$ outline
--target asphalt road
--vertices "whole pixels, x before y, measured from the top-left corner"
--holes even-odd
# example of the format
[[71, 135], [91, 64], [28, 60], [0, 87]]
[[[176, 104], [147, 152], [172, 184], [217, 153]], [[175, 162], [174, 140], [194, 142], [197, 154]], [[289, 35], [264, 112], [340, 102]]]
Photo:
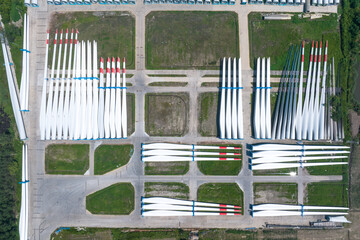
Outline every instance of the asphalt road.
[[[24, 115], [28, 137], [30, 172], [30, 239], [49, 239], [50, 234], [57, 228], [61, 226], [161, 228], [176, 228], [180, 227], [189, 228], [236, 228], [261, 227], [265, 222], [293, 224], [306, 224], [315, 218], [310, 217], [268, 218], [253, 218], [248, 214], [249, 206], [253, 201], [252, 182], [297, 182], [299, 189], [299, 203], [303, 203], [303, 191], [307, 182], [341, 180], [341, 176], [308, 176], [299, 168], [299, 175], [294, 177], [286, 176], [269, 177], [263, 176], [252, 176], [251, 171], [247, 168], [248, 158], [244, 157], [242, 170], [238, 176], [204, 176], [198, 169], [195, 163], [190, 163], [190, 171], [185, 176], [145, 176], [143, 164], [140, 160], [140, 146], [142, 142], [174, 141], [188, 143], [195, 143], [204, 141], [221, 142], [218, 138], [201, 137], [197, 131], [198, 125], [197, 97], [200, 91], [218, 91], [217, 88], [200, 87], [202, 82], [217, 81], [217, 79], [201, 78], [204, 74], [217, 74], [219, 71], [169, 70], [145, 70], [145, 16], [152, 11], [177, 10], [218, 11], [234, 11], [238, 13], [239, 19], [240, 53], [242, 61], [244, 92], [243, 100], [244, 116], [244, 141], [226, 141], [226, 143], [240, 143], [244, 145], [258, 142], [251, 137], [250, 118], [250, 101], [252, 74], [249, 62], [249, 47], [247, 14], [254, 11], [265, 12], [303, 12], [303, 6], [247, 5], [243, 6], [238, 3], [232, 6], [222, 5], [215, 6], [209, 5], [183, 5], [179, 4], [145, 5], [140, 1], [135, 5], [110, 6], [106, 5], [76, 6], [48, 6], [45, 0], [39, 0], [40, 8], [28, 8], [28, 13], [30, 17], [30, 74], [31, 78], [30, 99], [30, 111]], [[90, 164], [89, 175], [83, 176], [72, 176], [46, 175], [44, 165], [45, 147], [54, 141], [40, 141], [39, 124], [39, 114], [44, 65], [46, 33], [50, 18], [52, 13], [63, 11], [129, 11], [136, 17], [136, 69], [127, 72], [135, 75], [128, 81], [134, 84], [128, 90], [135, 93], [135, 133], [125, 140], [77, 141], [56, 141], [56, 143], [90, 143]], [[190, 197], [195, 200], [198, 186], [208, 182], [236, 182], [244, 192], [244, 202], [245, 212], [244, 216], [173, 217], [145, 218], [140, 216], [140, 198], [144, 191], [144, 185], [145, 181], [182, 182], [188, 184], [190, 188]], [[150, 137], [145, 133], [144, 106], [146, 92], [189, 92], [190, 96], [189, 123], [189, 133], [182, 137]], [[118, 182], [131, 182], [134, 186], [136, 195], [135, 210], [130, 216], [123, 216], [93, 215], [86, 211], [85, 204], [86, 195]], [[132, 143], [136, 150], [130, 162], [125, 166], [102, 176], [93, 176], [93, 169], [94, 164], [93, 153], [96, 147], [105, 143]], [[186, 74], [187, 78], [179, 78], [179, 81], [187, 81], [188, 85], [184, 87], [161, 87], [161, 89], [147, 86], [153, 79], [146, 74]], [[311, 7], [314, 12], [337, 12], [336, 7]]]

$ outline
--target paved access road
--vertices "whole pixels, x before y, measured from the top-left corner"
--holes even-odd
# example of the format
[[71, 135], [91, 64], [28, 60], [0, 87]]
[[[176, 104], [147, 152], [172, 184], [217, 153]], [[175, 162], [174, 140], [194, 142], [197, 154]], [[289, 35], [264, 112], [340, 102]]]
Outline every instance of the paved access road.
[[[30, 67], [31, 71], [30, 106], [30, 112], [24, 115], [28, 137], [30, 170], [30, 239], [49, 239], [50, 234], [57, 228], [61, 226], [107, 227], [168, 228], [200, 228], [204, 227], [221, 228], [235, 228], [258, 227], [263, 226], [265, 221], [273, 223], [284, 223], [284, 218], [253, 218], [248, 214], [249, 206], [253, 201], [252, 186], [253, 182], [297, 182], [299, 187], [299, 203], [303, 202], [303, 191], [306, 183], [316, 181], [341, 180], [341, 176], [307, 176], [300, 168], [298, 176], [293, 177], [287, 176], [268, 177], [262, 176], [252, 176], [251, 172], [247, 167], [248, 162], [246, 156], [243, 160], [243, 168], [238, 176], [204, 176], [198, 169], [195, 163], [190, 163], [190, 171], [185, 176], [145, 176], [143, 164], [140, 160], [140, 146], [142, 142], [155, 142], [159, 141], [193, 143], [206, 141], [221, 142], [218, 138], [201, 137], [198, 133], [198, 106], [197, 99], [199, 92], [210, 91], [218, 91], [217, 88], [205, 87], [200, 87], [202, 82], [219, 81], [215, 79], [200, 77], [206, 74], [218, 74], [218, 71], [170, 70], [145, 70], [145, 16], [152, 11], [177, 10], [185, 11], [189, 10], [206, 11], [234, 11], [238, 13], [239, 21], [240, 50], [242, 61], [244, 92], [243, 100], [245, 141], [225, 141], [229, 143], [241, 143], [245, 147], [247, 143], [257, 142], [251, 138], [250, 117], [250, 101], [252, 73], [249, 63], [248, 14], [253, 11], [266, 12], [303, 12], [303, 6], [250, 5], [243, 6], [238, 3], [232, 6], [222, 5], [182, 5], [177, 4], [145, 5], [140, 1], [135, 5], [124, 5], [116, 6], [112, 5], [70, 6], [48, 6], [45, 0], [39, 0], [40, 8], [28, 8], [30, 19]], [[133, 85], [128, 91], [135, 93], [136, 104], [135, 125], [135, 133], [126, 140], [80, 141], [61, 141], [65, 143], [90, 143], [90, 163], [89, 176], [71, 176], [45, 175], [44, 166], [45, 147], [53, 142], [40, 141], [39, 126], [39, 111], [44, 67], [46, 32], [51, 16], [54, 12], [63, 12], [67, 11], [129, 11], [136, 17], [136, 69], [127, 72], [135, 75], [129, 80]], [[197, 186], [209, 182], [236, 182], [244, 192], [244, 202], [245, 212], [244, 216], [175, 217], [145, 218], [140, 216], [140, 197], [143, 193], [145, 181], [183, 182], [189, 185], [191, 199], [196, 199]], [[145, 132], [144, 112], [145, 94], [149, 92], [189, 92], [190, 97], [189, 122], [189, 133], [183, 137], [149, 137]], [[85, 204], [86, 195], [118, 182], [130, 182], [134, 185], [136, 197], [135, 210], [130, 216], [123, 216], [93, 215], [86, 211]], [[103, 143], [132, 143], [136, 150], [128, 165], [102, 176], [93, 175], [94, 160], [93, 155], [95, 148]], [[148, 77], [147, 74], [186, 74], [187, 78], [180, 78], [176, 81], [187, 81], [188, 85], [184, 87], [162, 87], [158, 89], [146, 85], [154, 79]], [[290, 217], [285, 219], [286, 224], [307, 224], [311, 217]], [[311, 8], [317, 12], [338, 12], [335, 6]]]

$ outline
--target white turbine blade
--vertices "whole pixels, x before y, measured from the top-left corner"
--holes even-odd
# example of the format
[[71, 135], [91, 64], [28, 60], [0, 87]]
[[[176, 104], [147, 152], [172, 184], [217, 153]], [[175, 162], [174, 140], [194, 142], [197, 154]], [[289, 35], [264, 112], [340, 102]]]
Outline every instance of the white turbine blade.
[[26, 80], [26, 53], [27, 47], [26, 49], [27, 27], [27, 15], [25, 12], [24, 17], [24, 30], [23, 37], [24, 35], [23, 41], [22, 68], [22, 72], [20, 88], [20, 107], [21, 111], [27, 110], [26, 109], [25, 102]]
[[307, 76], [306, 87], [305, 98], [303, 107], [302, 120], [302, 139], [307, 139], [307, 135], [309, 122], [309, 113], [310, 109], [309, 108], [310, 94], [311, 78], [312, 74], [313, 56], [314, 46], [314, 42], [313, 40], [312, 44], [310, 60], [308, 73]]
[[42, 94], [41, 98], [40, 115], [39, 120], [40, 134], [40, 138], [41, 140], [45, 140], [46, 122], [46, 98], [47, 92], [48, 72], [48, 60], [49, 40], [49, 30], [47, 30], [46, 52], [45, 57], [44, 75], [43, 80]]
[[115, 103], [116, 105], [115, 98], [116, 100], [115, 95], [116, 92], [114, 87], [116, 86], [115, 71], [115, 60], [116, 59], [112, 58], [111, 69], [111, 81], [110, 100], [110, 112], [109, 116], [110, 130], [110, 138], [116, 138], [115, 119], [115, 108], [116, 110]]
[[199, 157], [181, 156], [161, 155], [159, 156], [146, 156], [142, 157], [142, 161], [145, 162], [173, 162], [188, 161], [186, 162], [195, 161], [236, 161], [241, 160], [240, 158], [216, 157]]
[[86, 66], [86, 44], [83, 40], [82, 43], [81, 62], [81, 136], [80, 134], [81, 139], [87, 139], [87, 125], [88, 121], [87, 117], [87, 93]]
[[266, 125], [265, 130], [266, 130], [265, 134], [265, 138], [270, 139], [271, 139], [271, 112], [270, 93], [270, 58], [271, 57], [267, 58], [266, 69], [266, 97], [265, 102], [266, 100], [265, 118], [265, 123]]
[[266, 67], [265, 62], [265, 58], [262, 58], [261, 67], [261, 82], [260, 101], [260, 137], [261, 139], [265, 139], [266, 135], [266, 116], [265, 114], [266, 112], [265, 107], [266, 109], [265, 98], [265, 69]]
[[76, 61], [76, 81], [75, 106], [74, 113], [75, 117], [74, 119], [75, 123], [74, 132], [74, 138], [75, 140], [80, 139], [81, 129], [81, 115], [82, 117], [81, 110], [81, 58], [82, 60], [81, 51], [82, 47], [83, 47], [81, 43], [77, 43], [77, 49], [76, 56], [77, 54]]
[[240, 206], [224, 204], [213, 203], [197, 202], [198, 201], [182, 200], [169, 198], [163, 197], [144, 197], [146, 198], [142, 198], [142, 203], [147, 204], [152, 204], [150, 203], [157, 204], [167, 204], [191, 206], [195, 205], [196, 206], [210, 207], [233, 208], [241, 208]]
[[68, 125], [69, 135], [69, 139], [74, 139], [75, 130], [76, 124], [76, 118], [75, 120], [76, 112], [75, 114], [76, 106], [76, 101], [75, 103], [76, 95], [76, 78], [77, 62], [78, 54], [77, 56], [78, 49], [77, 51], [78, 46], [77, 37], [77, 30], [76, 30], [74, 46], [74, 57], [72, 69], [72, 74], [71, 71], [71, 66], [70, 66], [69, 79], [72, 75], [71, 82], [71, 90], [69, 106], [69, 111], [67, 123]]
[[92, 113], [93, 135], [93, 139], [98, 139], [99, 137], [99, 127], [98, 123], [99, 97], [99, 91], [102, 91], [102, 89], [99, 90], [98, 66], [97, 63], [98, 59], [97, 52], [97, 42], [94, 41], [93, 44], [93, 77], [93, 104]]
[[234, 139], [238, 139], [238, 125], [237, 114], [238, 116], [237, 109], [238, 111], [237, 102], [237, 83], [236, 64], [236, 58], [234, 58], [233, 61], [233, 69], [232, 80], [233, 84], [232, 95], [232, 110], [231, 114], [232, 118], [232, 125], [231, 123], [232, 129], [232, 138]]
[[142, 205], [142, 210], [164, 210], [183, 211], [192, 211], [197, 212], [201, 211], [214, 212], [230, 212], [240, 214], [238, 213], [242, 210], [241, 209], [237, 209], [217, 208], [207, 207], [187, 206], [181, 205], [163, 204], [145, 204], [147, 205]]
[[243, 139], [244, 138], [243, 127], [243, 116], [242, 97], [242, 71], [241, 62], [241, 58], [239, 58], [238, 63], [238, 88], [239, 86], [238, 93], [238, 99], [237, 108], [238, 106], [237, 113], [238, 114], [237, 116], [238, 124], [237, 122], [238, 130], [238, 137], [239, 139]]
[[314, 132], [314, 106], [316, 86], [315, 87], [316, 82], [316, 78], [317, 62], [318, 62], [317, 58], [318, 42], [316, 42], [315, 55], [313, 74], [312, 78], [311, 87], [311, 91], [309, 104], [308, 115], [308, 119], [307, 138], [309, 140], [313, 140]]
[[303, 81], [304, 61], [304, 57], [305, 45], [305, 41], [303, 41], [302, 48], [301, 62], [300, 75], [299, 88], [298, 95], [298, 99], [296, 111], [296, 117], [295, 124], [296, 138], [297, 140], [301, 140], [302, 138], [302, 127], [303, 121], [302, 114], [303, 110], [302, 106], [303, 102]]
[[116, 94], [115, 119], [116, 137], [117, 138], [121, 138], [122, 136], [121, 117], [121, 88], [120, 90], [121, 85], [120, 68], [120, 59], [121, 58], [117, 57], [116, 76]]
[[303, 212], [303, 213], [299, 211], [256, 211], [258, 212], [253, 212], [253, 217], [267, 217], [286, 216], [300, 216], [305, 215], [303, 216], [308, 216], [315, 215], [313, 216], [324, 215], [346, 215], [349, 213], [337, 212]]
[[87, 40], [87, 64], [86, 68], [87, 72], [87, 76], [86, 80], [87, 84], [87, 106], [86, 110], [87, 132], [86, 130], [87, 135], [86, 138], [89, 139], [93, 139], [93, 124], [92, 122], [93, 118], [92, 114], [93, 104], [93, 88], [92, 69], [92, 49], [91, 42]]
[[313, 128], [314, 136], [314, 140], [318, 140], [319, 138], [319, 110], [320, 86], [321, 76], [320, 78], [321, 68], [321, 61], [322, 45], [322, 41], [320, 41], [319, 53], [318, 64], [317, 74], [316, 81], [316, 89], [314, 103], [314, 108], [313, 113], [314, 117]]
[[128, 132], [127, 123], [127, 102], [126, 85], [126, 76], [125, 72], [126, 68], [125, 62], [125, 58], [123, 58], [123, 78], [122, 101], [122, 105], [121, 109], [122, 111], [121, 115], [122, 131], [123, 138], [127, 138], [127, 130]]
[[269, 163], [288, 162], [309, 161], [313, 160], [330, 159], [342, 159], [349, 158], [346, 156], [324, 156], [310, 157], [306, 157], [300, 156], [298, 157], [264, 157], [253, 159], [251, 161], [252, 164]]
[[339, 151], [333, 150], [313, 151], [304, 151], [300, 150], [296, 151], [297, 150], [294, 150], [290, 151], [266, 151], [252, 152], [251, 154], [253, 158], [264, 157], [286, 156], [300, 156], [319, 155], [339, 154], [346, 154], [350, 152], [348, 151], [343, 151], [337, 150]]
[[277, 150], [275, 151], [284, 150], [307, 150], [324, 149], [322, 150], [329, 149], [350, 149], [350, 147], [341, 145], [300, 145], [280, 144], [270, 144], [264, 143], [266, 144], [260, 144], [252, 145], [251, 147], [251, 151], [272, 151]]
[[261, 67], [260, 62], [260, 58], [258, 58], [256, 68], [257, 68], [256, 79], [255, 98], [255, 102], [254, 111], [255, 115], [253, 116], [254, 126], [254, 133], [255, 139], [259, 139], [260, 137], [260, 117], [261, 119], [260, 112], [260, 69]]
[[68, 30], [66, 30], [65, 41], [64, 56], [63, 60], [62, 73], [60, 88], [59, 100], [59, 104], [57, 114], [57, 138], [58, 140], [63, 138], [63, 118], [64, 108], [64, 104], [65, 78], [66, 65], [67, 55], [68, 35]]
[[252, 208], [253, 211], [272, 210], [316, 210], [347, 210], [350, 209], [346, 207], [342, 207], [322, 206], [306, 206], [296, 205], [278, 204], [261, 204], [257, 205], [253, 205]]
[[196, 150], [200, 149], [207, 150], [205, 149], [212, 150], [219, 150], [217, 149], [226, 150], [234, 150], [241, 149], [240, 147], [236, 147], [218, 146], [209, 146], [197, 145], [193, 145], [187, 144], [189, 145], [183, 144], [163, 143], [146, 143], [142, 145], [142, 149], [145, 150], [154, 149], [170, 149], [177, 150], [175, 149], [191, 150], [196, 149]]
[[105, 88], [104, 81], [104, 67], [103, 58], [100, 58], [100, 72], [99, 89], [100, 87], [99, 94], [99, 98], [98, 117], [99, 134], [99, 138], [101, 139], [104, 138], [104, 130], [105, 132], [104, 123], [104, 115], [105, 111], [104, 104], [104, 92], [105, 94], [104, 86]]
[[319, 135], [320, 139], [325, 139], [324, 135], [325, 131], [325, 90], [326, 86], [327, 70], [327, 58], [328, 42], [326, 41], [325, 51], [324, 62], [323, 76], [321, 93], [320, 104], [319, 109], [320, 107], [319, 114], [319, 125], [318, 123], [319, 131]]
[[231, 139], [232, 137], [231, 131], [232, 129], [231, 124], [232, 126], [231, 111], [231, 89], [230, 91], [231, 85], [231, 70], [230, 72], [231, 66], [231, 60], [232, 59], [228, 58], [227, 69], [227, 82], [226, 101], [226, 115], [225, 119], [226, 123], [225, 127], [226, 131], [226, 137], [227, 139]]
[[220, 107], [219, 120], [220, 139], [225, 139], [225, 123], [226, 125], [225, 116], [225, 71], [226, 61], [224, 57], [223, 62], [222, 79], [221, 92]]
[[107, 62], [106, 81], [105, 101], [104, 120], [104, 126], [105, 134], [105, 138], [110, 138], [110, 88], [111, 84], [110, 79], [110, 60], [108, 57]]
[[236, 153], [216, 152], [201, 152], [189, 151], [169, 150], [144, 150], [146, 151], [142, 151], [142, 155], [145, 156], [190, 156], [194, 155], [197, 156], [201, 155], [206, 156], [214, 155], [231, 156], [240, 155], [240, 153]]

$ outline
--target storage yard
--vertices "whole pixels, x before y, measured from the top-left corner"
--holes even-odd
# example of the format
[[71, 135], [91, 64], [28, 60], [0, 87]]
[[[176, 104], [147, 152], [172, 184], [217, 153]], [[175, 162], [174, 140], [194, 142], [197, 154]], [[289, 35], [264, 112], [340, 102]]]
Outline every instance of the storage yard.
[[[229, 238], [273, 236], [267, 230], [245, 231], [265, 228], [269, 225], [311, 228], [313, 223], [328, 217], [345, 217], [355, 223], [349, 197], [349, 168], [353, 152], [345, 138], [343, 118], [331, 118], [342, 105], [332, 106], [333, 99], [341, 96], [339, 63], [342, 58], [336, 0], [289, 1], [157, 0], [134, 1], [126, 0], [24, 0], [28, 6], [24, 35], [22, 73], [18, 88], [6, 41], [2, 41], [2, 50], [13, 110], [20, 139], [24, 141], [21, 182], [20, 240], [74, 237], [78, 234], [94, 237], [93, 228], [101, 228], [99, 237], [125, 237], [126, 233], [111, 228], [157, 228], [148, 236], [189, 237], [187, 230], [216, 228], [199, 234], [206, 239], [215, 239], [219, 233]], [[283, 236], [296, 237], [311, 236], [301, 231], [285, 230]], [[184, 232], [167, 233], [165, 229], [182, 228]], [[66, 227], [89, 228], [88, 233]], [[311, 13], [302, 13], [307, 8]]]

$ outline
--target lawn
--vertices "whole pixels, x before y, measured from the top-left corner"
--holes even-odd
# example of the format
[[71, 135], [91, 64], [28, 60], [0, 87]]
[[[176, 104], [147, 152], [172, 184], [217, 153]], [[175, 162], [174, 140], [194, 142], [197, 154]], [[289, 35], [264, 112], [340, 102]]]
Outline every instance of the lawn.
[[53, 144], [46, 147], [45, 153], [45, 172], [48, 174], [69, 174], [82, 175], [88, 170], [89, 166], [89, 144]]
[[139, 240], [150, 240], [155, 239], [174, 240], [187, 239], [190, 233], [188, 230], [178, 229], [139, 229], [117, 228], [72, 228], [68, 229], [62, 230], [58, 233], [54, 232], [51, 236], [51, 240], [77, 239], [81, 239], [114, 240], [124, 239]]
[[[324, 166], [310, 167], [306, 167], [307, 172], [312, 175], [343, 175], [347, 174], [349, 166], [347, 165], [336, 165], [332, 166]], [[346, 159], [324, 159], [320, 160], [316, 160], [316, 162], [345, 162], [348, 160]], [[315, 162], [313, 161], [308, 161], [311, 162]]]
[[341, 182], [329, 182], [323, 183], [319, 183], [312, 183], [308, 184], [306, 190], [307, 194], [305, 196], [304, 203], [308, 205], [334, 206], [348, 206], [348, 185]]
[[150, 93], [145, 95], [145, 128], [147, 133], [151, 136], [182, 136], [186, 134], [188, 130], [189, 93]]
[[198, 188], [197, 195], [197, 199], [198, 201], [218, 203], [227, 204], [237, 205], [241, 207], [243, 206], [243, 193], [242, 191], [236, 183], [207, 183], [202, 185]]
[[199, 130], [198, 130], [202, 137], [203, 136], [218, 136], [218, 123], [219, 93], [217, 92], [203, 92], [205, 93], [200, 93], [198, 97], [198, 102], [200, 106], [200, 113], [198, 118], [199, 124]]
[[[126, 69], [135, 69], [135, 18], [128, 12], [120, 11], [118, 12], [82, 12], [60, 13], [55, 13], [52, 17], [50, 23], [50, 43], [53, 43], [55, 29], [69, 29], [73, 28], [79, 30], [78, 40], [95, 40], [98, 44], [98, 56], [107, 57], [126, 57]], [[49, 45], [49, 60], [52, 60], [52, 44]]]
[[189, 169], [189, 162], [148, 162], [146, 163], [145, 164], [145, 175], [183, 175], [187, 173]]
[[189, 188], [186, 184], [177, 182], [145, 182], [144, 187], [145, 197], [167, 197], [179, 199], [185, 199], [185, 200], [189, 199]]
[[254, 183], [253, 185], [254, 197], [254, 204], [268, 203], [287, 204], [297, 204], [298, 202], [298, 185], [295, 183]]
[[110, 171], [125, 165], [128, 163], [134, 151], [134, 149], [133, 145], [102, 145], [97, 148], [96, 148], [94, 156], [94, 171], [95, 175], [99, 175], [104, 174]]
[[135, 94], [133, 93], [127, 93], [127, 130], [128, 136], [135, 132]]
[[152, 82], [148, 85], [151, 86], [169, 87], [184, 87], [188, 85], [188, 83], [186, 82]]
[[224, 12], [172, 11], [168, 12], [162, 11], [149, 12], [146, 18], [146, 68], [149, 69], [218, 69], [220, 65], [220, 59], [225, 56], [230, 57], [239, 57], [238, 15], [234, 12]]
[[134, 209], [134, 204], [135, 192], [134, 188], [131, 183], [118, 183], [112, 185], [108, 187], [86, 196], [86, 209], [93, 214], [99, 214], [122, 215], [129, 215]]
[[[242, 153], [242, 149], [238, 150], [227, 150], [227, 152], [232, 153], [237, 153], [241, 154], [234, 157], [242, 159], [240, 161], [236, 160], [237, 161], [200, 161], [197, 163], [199, 169], [203, 174], [208, 175], [238, 175], [242, 167], [243, 160]], [[242, 145], [238, 144], [208, 144], [208, 142], [206, 145], [230, 146], [242, 147]], [[213, 152], [217, 152], [220, 150], [208, 150], [206, 151]], [[201, 157], [205, 157], [207, 156], [203, 156]]]
[[271, 70], [281, 70], [284, 68], [288, 49], [294, 44], [299, 45], [304, 41], [306, 41], [304, 69], [307, 70], [310, 57], [311, 43], [313, 41], [329, 40], [328, 51], [328, 59], [331, 59], [334, 55], [336, 63], [339, 61], [342, 56], [340, 45], [340, 38], [337, 14], [332, 14], [319, 19], [302, 19], [295, 17], [291, 20], [276, 21], [270, 20], [262, 20], [261, 13], [252, 13], [248, 15], [249, 25], [250, 59], [251, 66], [253, 69], [255, 60], [258, 57], [271, 57]]

